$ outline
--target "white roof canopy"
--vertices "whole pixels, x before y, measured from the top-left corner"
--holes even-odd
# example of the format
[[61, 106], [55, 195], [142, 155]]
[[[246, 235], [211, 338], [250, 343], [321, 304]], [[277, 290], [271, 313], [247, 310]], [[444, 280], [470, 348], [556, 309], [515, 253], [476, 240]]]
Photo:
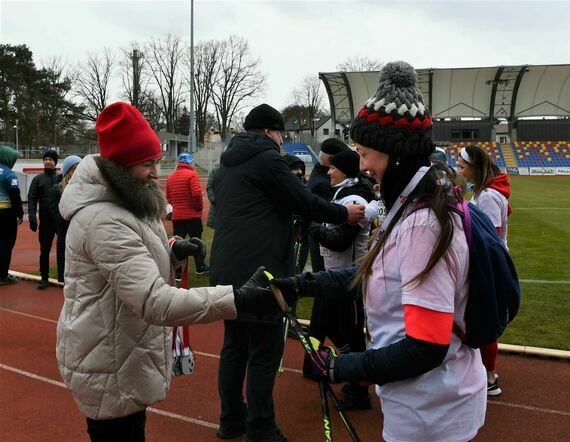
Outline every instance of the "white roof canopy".
[[[522, 117], [570, 117], [570, 64], [563, 65], [510, 66], [446, 69], [417, 69], [418, 82], [424, 101], [434, 118], [475, 118], [490, 119], [503, 118], [513, 121]], [[349, 125], [356, 114], [368, 98], [375, 93], [378, 83], [379, 72], [337, 72], [335, 73], [319, 73], [319, 78], [323, 81], [329, 98], [332, 117], [337, 123]]]

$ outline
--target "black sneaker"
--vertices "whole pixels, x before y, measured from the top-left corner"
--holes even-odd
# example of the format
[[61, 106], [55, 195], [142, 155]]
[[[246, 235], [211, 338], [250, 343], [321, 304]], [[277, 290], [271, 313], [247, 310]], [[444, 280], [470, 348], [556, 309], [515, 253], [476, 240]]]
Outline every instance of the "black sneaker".
[[202, 268], [196, 270], [196, 274], [199, 275], [208, 274], [210, 270], [209, 266], [205, 264], [201, 267]]
[[289, 442], [288, 438], [284, 435], [281, 432], [277, 427], [276, 429], [269, 431], [256, 435], [248, 435], [247, 433], [242, 442]]
[[49, 287], [49, 283], [48, 279], [42, 279], [40, 282], [40, 283], [37, 288], [40, 290], [47, 289]]
[[234, 424], [234, 425], [230, 424], [220, 425], [220, 426], [216, 434], [217, 437], [221, 439], [235, 439], [243, 436], [246, 432], [244, 423]]
[[16, 278], [11, 275], [8, 275], [4, 278], [0, 278], [0, 285], [16, 284], [18, 282]]
[[496, 381], [491, 384], [487, 383], [487, 395], [490, 396], [497, 396], [502, 394], [502, 391], [498, 384], [498, 377], [494, 380]]

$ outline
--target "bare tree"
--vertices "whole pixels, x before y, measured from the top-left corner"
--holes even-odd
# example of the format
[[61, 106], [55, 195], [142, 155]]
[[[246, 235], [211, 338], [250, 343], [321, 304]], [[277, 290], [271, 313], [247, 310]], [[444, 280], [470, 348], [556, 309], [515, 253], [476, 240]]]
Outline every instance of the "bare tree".
[[185, 100], [182, 85], [182, 80], [181, 63], [184, 51], [184, 46], [178, 37], [169, 34], [162, 40], [152, 39], [148, 46], [146, 51], [148, 55], [146, 58], [152, 78], [153, 84], [157, 89], [156, 104], [160, 109], [165, 121], [167, 132], [173, 132], [178, 111]]
[[384, 64], [382, 61], [368, 58], [368, 57], [357, 55], [349, 58], [337, 65], [337, 70], [345, 72], [354, 72], [375, 71], [379, 71]]
[[61, 58], [53, 57], [44, 62], [38, 79], [39, 85], [39, 92], [37, 98], [37, 104], [39, 107], [41, 121], [43, 126], [44, 142], [47, 144], [57, 145], [60, 140], [59, 137], [68, 132], [72, 133], [77, 132], [78, 127], [77, 120], [81, 114], [82, 109], [75, 105], [71, 100], [71, 90], [72, 86], [71, 73], [68, 65]]
[[303, 118], [299, 120], [299, 128], [309, 128], [312, 137], [314, 137], [316, 128], [315, 120], [323, 114], [322, 110], [323, 92], [321, 82], [318, 77], [306, 76], [303, 81], [300, 87], [296, 88], [293, 92], [293, 98], [298, 110], [303, 110], [303, 113], [298, 115]]
[[104, 48], [103, 55], [89, 53], [85, 62], [78, 64], [74, 74], [74, 79], [75, 95], [80, 101], [84, 108], [83, 117], [86, 119], [94, 122], [99, 114], [108, 103], [110, 95], [109, 88], [114, 69], [116, 58], [109, 48]]
[[247, 105], [249, 100], [258, 96], [264, 92], [265, 76], [258, 70], [259, 60], [252, 59], [247, 41], [232, 35], [228, 40], [221, 42], [218, 55], [219, 65], [214, 80], [211, 91], [221, 138], [224, 139], [229, 130], [232, 119]]
[[[194, 94], [196, 130], [196, 138], [199, 144], [203, 144], [205, 132], [209, 129], [209, 114], [208, 109], [211, 104], [212, 99], [211, 95], [214, 81], [216, 75], [219, 70], [219, 57], [221, 42], [213, 40], [202, 42], [195, 46], [194, 51]], [[190, 82], [190, 54], [184, 59], [188, 80], [188, 85]]]

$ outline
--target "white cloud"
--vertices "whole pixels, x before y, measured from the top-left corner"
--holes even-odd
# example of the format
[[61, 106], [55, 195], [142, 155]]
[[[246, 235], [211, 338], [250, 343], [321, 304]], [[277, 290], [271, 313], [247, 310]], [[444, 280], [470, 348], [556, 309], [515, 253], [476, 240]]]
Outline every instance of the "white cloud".
[[[357, 55], [389, 61], [403, 58], [418, 68], [570, 63], [570, 2], [526, 1], [509, 2], [503, 1], [420, 1], [201, 1], [195, 0], [195, 40], [224, 39], [233, 34], [247, 39], [253, 55], [261, 60], [261, 69], [267, 75], [268, 85], [265, 101], [277, 107], [284, 107], [288, 102], [292, 91], [306, 75], [315, 75], [319, 72], [335, 71], [338, 64], [348, 58]], [[34, 53], [37, 61], [59, 56], [72, 62], [82, 59], [88, 51], [99, 52], [105, 46], [116, 48], [128, 46], [133, 41], [143, 42], [170, 32], [188, 41], [190, 37], [190, 1], [45, 1], [3, 0], [0, 4], [0, 35], [2, 43], [27, 44]]]

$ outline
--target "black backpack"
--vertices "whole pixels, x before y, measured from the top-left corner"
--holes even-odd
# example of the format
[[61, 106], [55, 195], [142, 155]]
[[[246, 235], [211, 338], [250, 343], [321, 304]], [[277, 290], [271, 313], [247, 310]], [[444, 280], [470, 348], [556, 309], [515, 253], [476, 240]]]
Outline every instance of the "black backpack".
[[461, 216], [469, 248], [469, 291], [465, 315], [466, 331], [464, 332], [454, 324], [453, 330], [468, 347], [479, 348], [497, 341], [518, 312], [521, 301], [521, 291], [516, 269], [507, 249], [490, 219], [477, 206], [462, 199], [458, 207], [451, 209]]

